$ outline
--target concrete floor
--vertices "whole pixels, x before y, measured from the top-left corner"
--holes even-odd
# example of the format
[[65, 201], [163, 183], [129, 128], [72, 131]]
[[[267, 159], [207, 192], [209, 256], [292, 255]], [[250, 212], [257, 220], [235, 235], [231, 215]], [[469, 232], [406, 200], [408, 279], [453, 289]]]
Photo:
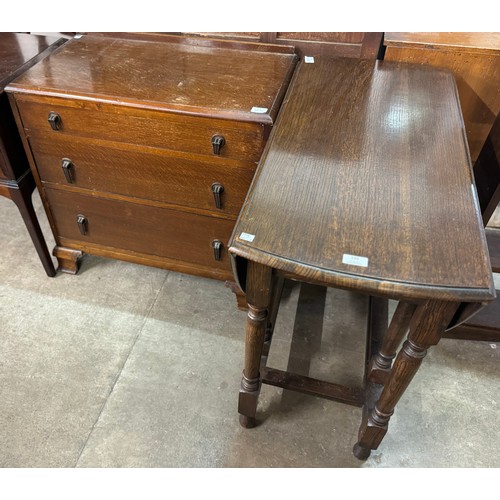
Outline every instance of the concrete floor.
[[[0, 197], [0, 467], [500, 467], [499, 399], [498, 394], [500, 350], [496, 344], [445, 339], [431, 350], [391, 420], [389, 431], [380, 448], [364, 463], [351, 455], [362, 411], [357, 408], [264, 386], [259, 403], [260, 426], [248, 431], [239, 426], [236, 408], [243, 359], [245, 314], [237, 310], [232, 294], [222, 283], [133, 264], [87, 256], [77, 277], [61, 274], [47, 279], [14, 204]], [[297, 285], [287, 287], [268, 365], [340, 382], [360, 380], [363, 355], [365, 298], [344, 292]], [[34, 199], [51, 249], [54, 244], [37, 194]], [[299, 314], [296, 324], [290, 318], [298, 307]]]

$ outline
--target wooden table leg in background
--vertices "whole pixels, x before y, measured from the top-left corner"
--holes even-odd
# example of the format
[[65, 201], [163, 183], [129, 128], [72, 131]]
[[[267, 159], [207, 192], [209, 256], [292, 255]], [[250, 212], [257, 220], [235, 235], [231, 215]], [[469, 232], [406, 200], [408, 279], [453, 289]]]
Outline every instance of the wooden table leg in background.
[[33, 178], [31, 172], [27, 172], [18, 182], [11, 182], [7, 185], [0, 185], [0, 195], [10, 198], [16, 205], [22, 217], [47, 276], [54, 277], [56, 273], [52, 259], [49, 252], [41, 229], [32, 203], [32, 195], [35, 188], [35, 183]]
[[[388, 429], [388, 423], [396, 405], [416, 373], [429, 347], [438, 343], [442, 334], [450, 322], [459, 305], [458, 303], [429, 300], [419, 305], [412, 317], [410, 324], [410, 332], [400, 351], [380, 396], [372, 408], [369, 402], [369, 396], [363, 410], [363, 417], [358, 436], [358, 441], [353, 450], [355, 456], [362, 460], [367, 459], [373, 449], [377, 449]], [[401, 322], [401, 328], [405, 328], [404, 322]]]
[[243, 375], [240, 389], [238, 410], [240, 414], [240, 422], [243, 427], [250, 428], [255, 425], [255, 417], [261, 382], [259, 370], [268, 321], [268, 310], [271, 299], [271, 286], [272, 268], [249, 261], [248, 264], [246, 294], [248, 306], [248, 312], [246, 326], [245, 358]]

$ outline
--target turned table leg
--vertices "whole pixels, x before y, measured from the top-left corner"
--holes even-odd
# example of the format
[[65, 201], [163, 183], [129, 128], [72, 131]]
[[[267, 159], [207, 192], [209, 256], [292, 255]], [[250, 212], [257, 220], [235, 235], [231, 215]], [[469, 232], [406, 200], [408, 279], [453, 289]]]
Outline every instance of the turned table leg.
[[246, 336], [244, 369], [240, 389], [238, 411], [240, 415], [240, 422], [242, 426], [249, 428], [254, 426], [257, 405], [261, 382], [259, 371], [267, 324], [268, 310], [271, 297], [271, 281], [272, 269], [250, 261], [248, 263], [246, 294], [248, 305], [248, 312], [246, 324]]
[[459, 304], [439, 301], [428, 301], [418, 306], [410, 322], [410, 332], [399, 353], [380, 396], [372, 408], [365, 406], [361, 425], [359, 430], [358, 441], [354, 447], [353, 452], [356, 457], [363, 460], [369, 457], [372, 449], [377, 449], [388, 429], [388, 423], [396, 405], [416, 373], [429, 347], [438, 343], [442, 334], [451, 320]]
[[408, 331], [409, 325], [416, 308], [416, 304], [405, 302], [399, 302], [388, 329], [383, 339], [379, 352], [374, 355], [371, 360], [368, 372], [368, 381], [374, 383], [383, 384], [386, 382], [390, 372], [392, 362], [396, 355], [398, 349]]

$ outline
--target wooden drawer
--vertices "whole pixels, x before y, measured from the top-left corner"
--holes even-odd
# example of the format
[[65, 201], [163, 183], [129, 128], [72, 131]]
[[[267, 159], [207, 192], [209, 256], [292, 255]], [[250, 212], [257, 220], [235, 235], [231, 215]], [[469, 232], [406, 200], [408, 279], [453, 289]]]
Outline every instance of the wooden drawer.
[[[61, 190], [46, 188], [45, 193], [58, 234], [62, 238], [74, 241], [113, 248], [125, 252], [129, 251], [187, 262], [222, 270], [227, 270], [230, 274], [230, 263], [227, 251], [227, 244], [234, 225], [234, 221], [175, 211], [170, 209], [147, 206], [66, 192]], [[220, 261], [215, 259], [212, 243], [216, 240], [222, 241], [223, 245]], [[85, 229], [86, 235], [81, 234], [77, 220], [78, 215], [82, 215], [86, 218]]]
[[[209, 158], [202, 156], [188, 158], [184, 155], [159, 149], [148, 148], [93, 141], [77, 137], [60, 136], [52, 142], [46, 134], [41, 137], [32, 137], [30, 141], [38, 171], [42, 181], [157, 201], [182, 205], [236, 216], [239, 212], [253, 177], [255, 165], [222, 158]], [[217, 210], [212, 186], [215, 182], [223, 186], [223, 191], [220, 196], [221, 208]], [[62, 165], [63, 159], [71, 160], [69, 176], [71, 183], [66, 179]]]
[[[190, 153], [206, 155], [212, 157], [230, 158], [252, 162], [258, 162], [264, 145], [264, 127], [260, 124], [187, 115], [114, 105], [97, 102], [41, 97], [35, 98], [17, 94], [16, 101], [27, 136], [38, 138], [43, 137], [53, 141], [62, 136], [73, 135], [109, 140]], [[225, 142], [218, 156], [213, 153], [212, 138], [217, 135], [224, 136]], [[47, 120], [50, 112], [58, 113], [61, 120], [59, 130], [53, 130]]]

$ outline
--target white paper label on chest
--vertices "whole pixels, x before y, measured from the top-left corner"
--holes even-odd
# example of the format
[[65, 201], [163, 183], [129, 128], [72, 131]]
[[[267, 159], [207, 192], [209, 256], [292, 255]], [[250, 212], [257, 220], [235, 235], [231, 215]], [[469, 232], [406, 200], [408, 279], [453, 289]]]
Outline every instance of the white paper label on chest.
[[315, 61], [313, 56], [304, 56], [304, 62], [307, 63], [314, 63]]
[[251, 112], [254, 113], [260, 114], [267, 113], [268, 109], [268, 108], [254, 106], [254, 107], [251, 108]]
[[243, 232], [242, 231], [239, 238], [242, 240], [250, 242], [253, 242], [255, 235]]
[[369, 261], [367, 257], [358, 256], [354, 255], [347, 254], [343, 254], [342, 263], [345, 264], [358, 266], [363, 267], [368, 267], [368, 263]]

